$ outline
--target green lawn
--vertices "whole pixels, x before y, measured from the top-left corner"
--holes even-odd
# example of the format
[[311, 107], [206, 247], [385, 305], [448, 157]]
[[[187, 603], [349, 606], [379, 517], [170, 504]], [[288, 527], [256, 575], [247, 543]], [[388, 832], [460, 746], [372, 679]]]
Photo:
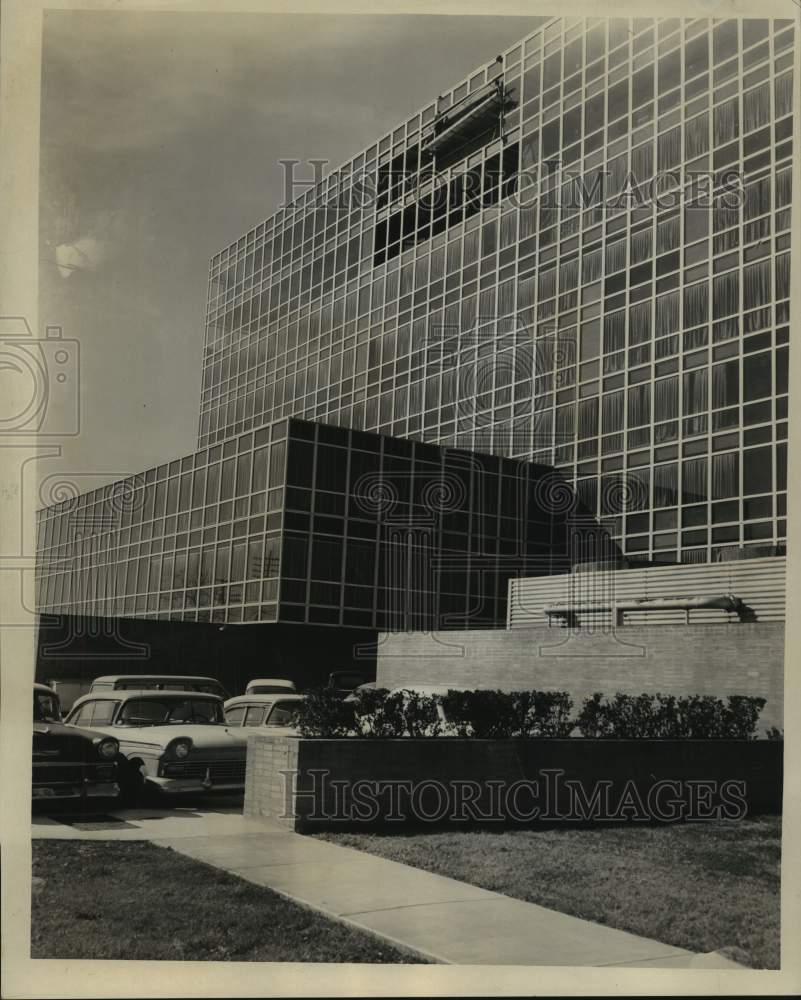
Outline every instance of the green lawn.
[[58, 841], [33, 841], [33, 875], [35, 880], [32, 901], [31, 958], [35, 958], [393, 963], [420, 962], [369, 935], [323, 917], [268, 890], [149, 843]]
[[781, 826], [779, 817], [759, 817], [731, 823], [717, 822], [663, 826], [574, 829], [391, 833], [321, 833], [321, 838], [664, 942], [699, 952], [723, 950], [737, 960], [757, 968], [779, 968], [779, 905]]

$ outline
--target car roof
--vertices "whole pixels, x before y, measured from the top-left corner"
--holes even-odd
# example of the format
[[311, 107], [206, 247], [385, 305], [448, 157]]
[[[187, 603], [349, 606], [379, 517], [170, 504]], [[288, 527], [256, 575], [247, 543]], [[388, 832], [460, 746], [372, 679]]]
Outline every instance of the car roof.
[[163, 691], [151, 689], [126, 689], [122, 690], [114, 690], [90, 692], [80, 697], [73, 703], [72, 710], [88, 701], [113, 700], [122, 701], [136, 698], [143, 699], [161, 700], [167, 697], [172, 698], [190, 695], [193, 700], [204, 699], [222, 703], [222, 698], [218, 695], [207, 692], [185, 691]]
[[404, 686], [397, 686], [390, 689], [390, 693], [394, 693], [404, 691], [408, 691], [425, 695], [444, 694], [451, 690], [456, 690], [453, 686], [417, 685], [406, 685]]
[[306, 700], [306, 695], [302, 694], [294, 693], [281, 694], [279, 691], [275, 693], [261, 694], [247, 694], [233, 697], [227, 700], [224, 704], [225, 709], [238, 706], [273, 704], [279, 701], [284, 702], [297, 702]]
[[158, 673], [160, 674], [153, 674], [104, 675], [95, 678], [92, 683], [103, 682], [142, 680], [152, 680], [159, 679], [171, 682], [176, 681], [187, 681], [185, 680], [213, 683], [221, 683], [214, 678], [206, 676], [194, 675], [177, 675]]
[[268, 684], [279, 685], [283, 685], [295, 687], [295, 682], [287, 678], [254, 678], [247, 682], [247, 686], [259, 684], [260, 685]]

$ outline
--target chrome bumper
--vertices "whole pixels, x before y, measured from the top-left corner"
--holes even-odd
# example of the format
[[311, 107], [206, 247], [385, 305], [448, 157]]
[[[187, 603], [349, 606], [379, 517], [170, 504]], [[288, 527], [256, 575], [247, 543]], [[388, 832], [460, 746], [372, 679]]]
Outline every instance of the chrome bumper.
[[211, 782], [207, 780], [198, 778], [167, 778], [147, 775], [145, 782], [162, 794], [186, 794], [190, 793], [199, 794], [220, 791], [244, 791], [244, 782]]
[[118, 797], [120, 793], [120, 785], [116, 782], [91, 782], [87, 781], [80, 785], [74, 782], [56, 782], [45, 784], [39, 784], [32, 787], [32, 801], [94, 798], [111, 798]]

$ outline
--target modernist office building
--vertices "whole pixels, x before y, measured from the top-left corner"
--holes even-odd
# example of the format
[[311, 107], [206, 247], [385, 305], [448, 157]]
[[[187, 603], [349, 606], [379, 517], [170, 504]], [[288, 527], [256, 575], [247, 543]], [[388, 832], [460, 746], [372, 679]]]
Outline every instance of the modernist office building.
[[[555, 19], [463, 80], [211, 259], [197, 455], [143, 474], [147, 503], [174, 505], [146, 507], [141, 524], [115, 525], [103, 557], [117, 590], [98, 595], [93, 567], [100, 533], [77, 544], [54, 527], [64, 521], [57, 509], [42, 512], [39, 607], [53, 613], [258, 622], [282, 620], [284, 608], [305, 606], [304, 622], [367, 623], [372, 609], [346, 598], [351, 581], [316, 578], [313, 554], [298, 580], [267, 570], [271, 536], [319, 511], [290, 508], [290, 485], [283, 475], [249, 493], [254, 468], [265, 474], [267, 437], [287, 433], [286, 417], [309, 422], [353, 455], [348, 430], [383, 435], [382, 455], [392, 438], [549, 466], [577, 492], [582, 509], [602, 521], [616, 547], [630, 562], [697, 563], [782, 552], [785, 535], [794, 28], [791, 20], [586, 19]], [[230, 551], [231, 563], [250, 567], [218, 599], [203, 553], [240, 536]], [[235, 482], [210, 503], [196, 504], [189, 494], [215, 466]], [[471, 583], [446, 593], [470, 604]], [[503, 600], [498, 574], [490, 602]], [[184, 586], [183, 565], [199, 576]], [[136, 494], [135, 480], [119, 488]]]
[[130, 483], [113, 484], [47, 508], [40, 522], [41, 579], [40, 606], [95, 617], [143, 617], [215, 623], [278, 622], [388, 630], [499, 626], [505, 622], [507, 586], [510, 577], [569, 570], [566, 506], [558, 502], [565, 485], [546, 467], [289, 418], [145, 472]]
[[[731, 547], [780, 543], [784, 537], [789, 307], [793, 25], [789, 20], [559, 19], [533, 34], [394, 129], [286, 210], [254, 228], [211, 261], [199, 437], [202, 447], [286, 414], [556, 465], [592, 509], [612, 519], [623, 551], [659, 561], [709, 561]], [[626, 477], [630, 503], [623, 509], [604, 500], [604, 484]]]

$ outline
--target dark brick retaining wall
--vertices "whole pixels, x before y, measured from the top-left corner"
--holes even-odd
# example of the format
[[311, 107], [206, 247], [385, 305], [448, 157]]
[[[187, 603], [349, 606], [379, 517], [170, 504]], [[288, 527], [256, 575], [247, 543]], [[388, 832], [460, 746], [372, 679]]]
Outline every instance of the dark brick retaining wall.
[[644, 692], [669, 694], [752, 695], [768, 700], [760, 719], [758, 736], [771, 726], [783, 727], [784, 623], [739, 623], [714, 625], [623, 626], [615, 632], [573, 633], [564, 629], [543, 627], [485, 631], [380, 634], [379, 638], [377, 676], [380, 687], [447, 685], [463, 688], [494, 687], [504, 690], [524, 689], [567, 690], [578, 705], [593, 692], [640, 694]]
[[[602, 812], [607, 819], [621, 803], [628, 784], [635, 806], [639, 795], [647, 818], [655, 818], [648, 796], [657, 781], [680, 782], [678, 787], [662, 789], [657, 807], [668, 820], [672, 801], [681, 800], [687, 809], [695, 796], [693, 811], [701, 814], [728, 801], [737, 815], [737, 789], [720, 793], [721, 782], [744, 782], [743, 797], [750, 813], [780, 812], [783, 743], [775, 741], [613, 740], [468, 740], [447, 738], [370, 740], [350, 739], [307, 739], [256, 735], [249, 737], [244, 814], [274, 818], [293, 829], [396, 827], [412, 824], [421, 811], [441, 823], [468, 825], [497, 812], [508, 822], [532, 822], [524, 816], [537, 802], [546, 813], [545, 791], [549, 781], [557, 784], [556, 809], [563, 817], [571, 812], [570, 793], [564, 781], [577, 781], [588, 800], [598, 782], [608, 782], [609, 807]], [[355, 782], [395, 782], [394, 801], [386, 786], [372, 797], [379, 805], [374, 818], [366, 806], [361, 818], [352, 817]], [[529, 789], [521, 788], [518, 799], [509, 806], [508, 791], [517, 782], [541, 781], [536, 800]], [[711, 792], [691, 782], [715, 782]], [[473, 803], [465, 806], [465, 797], [473, 799], [468, 782], [476, 787]], [[551, 810], [553, 821], [568, 822], [558, 816]], [[289, 783], [281, 771], [291, 771]], [[391, 819], [393, 811], [406, 818]], [[413, 806], [408, 794], [418, 795]]]

